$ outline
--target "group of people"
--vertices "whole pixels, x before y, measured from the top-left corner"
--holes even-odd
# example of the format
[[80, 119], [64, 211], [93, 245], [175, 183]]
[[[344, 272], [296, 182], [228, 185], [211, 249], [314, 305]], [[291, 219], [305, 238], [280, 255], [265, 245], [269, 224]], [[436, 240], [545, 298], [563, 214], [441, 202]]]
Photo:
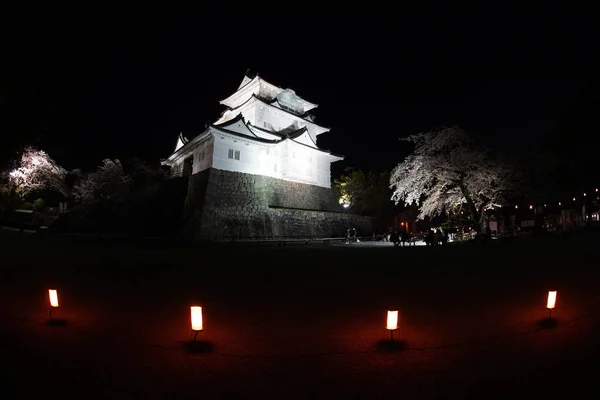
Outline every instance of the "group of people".
[[395, 247], [398, 247], [401, 243], [403, 246], [408, 244], [409, 246], [412, 242], [414, 246], [414, 242], [411, 241], [411, 237], [408, 232], [404, 231], [400, 234], [396, 231], [394, 231], [389, 235], [388, 240], [393, 243]]
[[[387, 234], [384, 235], [382, 240], [393, 243], [395, 247], [410, 245], [410, 244], [415, 245], [414, 237], [420, 235], [413, 235], [404, 230], [399, 233], [397, 230], [393, 230], [389, 229]], [[434, 229], [429, 229], [426, 233], [422, 235], [426, 245], [433, 247], [439, 245], [446, 245], [448, 238], [441, 228], [436, 228]], [[357, 243], [357, 232], [355, 228], [348, 228], [345, 235], [345, 240], [346, 244]], [[375, 233], [372, 238], [375, 240]]]
[[[408, 245], [415, 245], [413, 237], [415, 236], [410, 234], [405, 230], [400, 233], [398, 231], [390, 230], [388, 234], [384, 236], [384, 241], [388, 241], [393, 243], [395, 247]], [[426, 245], [431, 247], [439, 245], [443, 245], [447, 243], [448, 238], [440, 227], [435, 229], [429, 229], [423, 236]], [[422, 235], [415, 235], [418, 236]]]
[[430, 229], [427, 233], [424, 238], [427, 246], [431, 246], [433, 247], [439, 245], [445, 245], [447, 242], [447, 237], [444, 233], [442, 229], [441, 228], [439, 229]]
[[349, 229], [351, 228], [348, 228], [345, 235], [345, 240], [346, 244], [348, 244], [355, 243], [357, 240], [357, 232], [355, 228]]

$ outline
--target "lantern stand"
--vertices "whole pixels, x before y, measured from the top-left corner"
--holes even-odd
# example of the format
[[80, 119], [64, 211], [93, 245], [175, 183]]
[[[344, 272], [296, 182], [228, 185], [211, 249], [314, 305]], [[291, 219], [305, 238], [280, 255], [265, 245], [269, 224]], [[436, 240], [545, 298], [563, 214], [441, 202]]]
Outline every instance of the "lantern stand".
[[52, 320], [53, 318], [52, 314], [55, 308], [58, 308], [59, 304], [58, 299], [57, 289], [49, 289], [48, 291], [49, 295], [49, 299], [50, 305], [48, 315], [49, 315], [49, 319]]
[[387, 322], [385, 326], [385, 330], [389, 331], [389, 337], [388, 339], [384, 333], [381, 341], [377, 341], [377, 348], [382, 351], [387, 352], [395, 352], [404, 349], [404, 342], [401, 340], [394, 339], [394, 331], [398, 330], [399, 327], [398, 322], [399, 311], [398, 308], [390, 308], [387, 312]]
[[389, 330], [390, 334], [390, 341], [394, 341], [393, 332], [395, 331], [391, 329]]
[[202, 318], [202, 307], [198, 306], [191, 306], [191, 339], [187, 346], [189, 351], [196, 353], [206, 353], [212, 351], [212, 345], [206, 341], [206, 337], [204, 337], [204, 340], [197, 340], [197, 337], [200, 332], [205, 332], [203, 323]]
[[552, 290], [548, 292], [547, 308], [548, 310], [548, 319], [551, 320], [552, 318], [552, 312], [555, 307], [556, 302], [557, 292], [556, 290]]
[[197, 336], [199, 333], [205, 331], [203, 330], [193, 330], [191, 331], [192, 335], [192, 341], [195, 342], [196, 342], [197, 338]]
[[198, 306], [191, 306], [191, 325], [192, 341], [195, 342], [197, 338], [198, 333], [203, 330], [202, 311], [202, 307]]
[[552, 313], [555, 307], [556, 303], [557, 292], [556, 290], [552, 290], [548, 292], [548, 298], [546, 307], [548, 311], [548, 317], [539, 322], [542, 328], [553, 328], [557, 326], [557, 321], [553, 318]]
[[397, 328], [398, 330], [398, 311], [395, 307], [394, 309], [388, 310], [388, 317], [386, 329], [390, 332], [390, 342], [394, 341], [393, 333]]

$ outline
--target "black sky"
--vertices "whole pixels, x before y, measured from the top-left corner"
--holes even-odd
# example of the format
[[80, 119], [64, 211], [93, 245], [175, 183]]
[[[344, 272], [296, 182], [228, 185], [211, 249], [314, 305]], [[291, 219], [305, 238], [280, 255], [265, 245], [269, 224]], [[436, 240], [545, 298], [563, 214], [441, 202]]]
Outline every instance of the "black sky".
[[360, 32], [331, 27], [331, 32], [316, 32], [308, 27], [277, 26], [258, 32], [199, 27], [195, 15], [172, 16], [139, 25], [128, 20], [92, 22], [86, 28], [22, 30], [11, 34], [8, 55], [2, 63], [2, 85], [0, 89], [4, 137], [9, 138], [1, 154], [5, 161], [27, 143], [44, 148], [60, 163], [69, 168], [94, 168], [104, 158], [128, 158], [136, 155], [153, 163], [170, 154], [180, 130], [190, 138], [216, 119], [223, 108], [217, 103], [236, 89], [248, 67], [276, 85], [293, 88], [300, 96], [319, 104], [316, 122], [331, 128], [331, 133], [321, 136], [319, 145], [346, 156], [346, 162], [333, 171], [338, 174], [345, 165], [378, 170], [392, 168], [408, 151], [397, 138], [445, 125], [458, 124], [477, 138], [502, 151], [516, 152], [531, 160], [544, 159], [547, 166], [561, 169], [560, 185], [577, 187], [592, 179], [596, 153], [598, 92], [597, 29], [591, 19], [566, 17], [476, 18], [400, 18], [394, 32]]

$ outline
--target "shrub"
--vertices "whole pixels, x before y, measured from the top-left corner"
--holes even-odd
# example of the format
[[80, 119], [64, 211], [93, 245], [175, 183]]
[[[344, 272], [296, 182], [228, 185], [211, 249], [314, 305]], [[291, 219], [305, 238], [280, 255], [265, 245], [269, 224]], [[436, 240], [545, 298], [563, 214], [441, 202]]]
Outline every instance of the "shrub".
[[39, 198], [36, 200], [35, 200], [32, 206], [33, 211], [42, 212], [45, 210], [45, 203], [43, 199]]

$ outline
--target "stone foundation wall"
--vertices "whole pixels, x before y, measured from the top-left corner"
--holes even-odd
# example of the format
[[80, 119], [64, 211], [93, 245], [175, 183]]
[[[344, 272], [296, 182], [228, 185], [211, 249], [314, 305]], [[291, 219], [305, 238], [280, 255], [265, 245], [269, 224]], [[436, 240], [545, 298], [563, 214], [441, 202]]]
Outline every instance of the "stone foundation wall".
[[342, 237], [348, 227], [355, 227], [360, 235], [370, 234], [372, 230], [372, 218], [342, 211], [331, 189], [256, 175], [213, 169], [212, 168], [190, 176], [188, 194], [185, 204], [184, 219], [185, 232], [197, 240], [207, 240], [237, 238], [292, 237]]

